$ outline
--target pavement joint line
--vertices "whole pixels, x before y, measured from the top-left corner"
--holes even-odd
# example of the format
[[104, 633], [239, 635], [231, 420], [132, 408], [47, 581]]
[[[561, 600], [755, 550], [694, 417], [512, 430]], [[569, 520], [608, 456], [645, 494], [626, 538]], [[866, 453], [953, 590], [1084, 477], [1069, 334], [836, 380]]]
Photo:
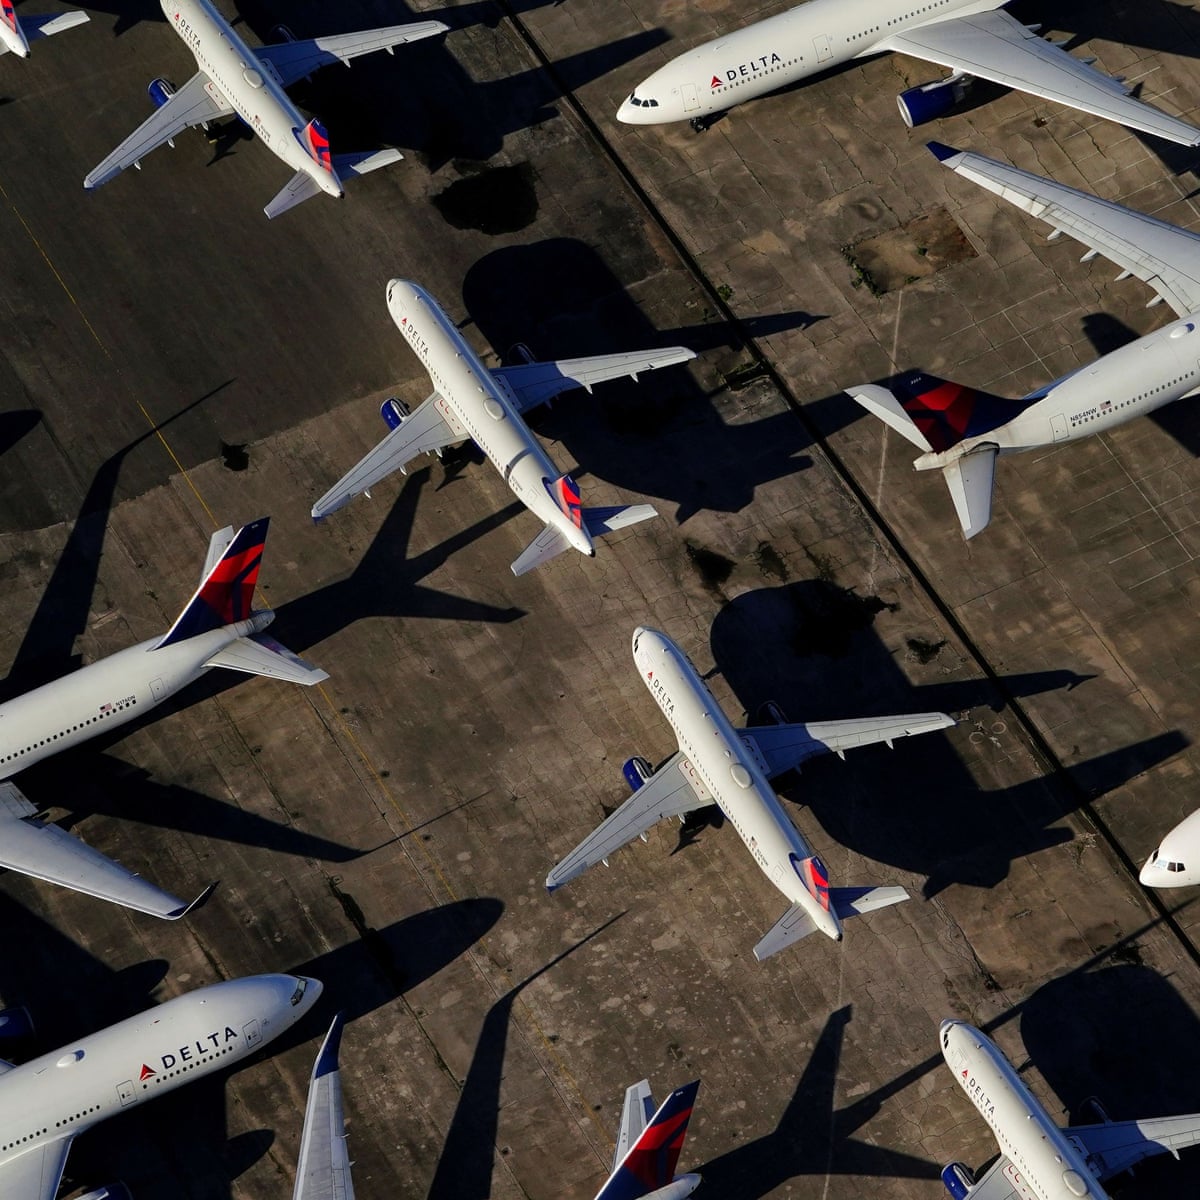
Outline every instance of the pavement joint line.
[[1128, 876], [1136, 894], [1155, 914], [1193, 964], [1200, 968], [1200, 946], [1193, 942], [1156, 890], [1136, 887], [1139, 871], [1093, 803], [1093, 798], [1071, 775], [1045, 735], [1017, 697], [1005, 687], [1003, 679], [947, 601], [854, 476], [847, 463], [808, 414], [773, 362], [760, 353], [758, 343], [719, 292], [699, 261], [576, 94], [566, 84], [554, 63], [509, 0], [496, 0], [500, 8], [531, 55], [552, 82], [585, 134], [590, 137], [715, 308], [745, 348], [762, 363], [764, 371], [815, 446], [824, 454], [834, 475], [854, 500], [973, 661], [1006, 704], [1029, 741], [1034, 759], [1075, 804], [1070, 815], [1099, 835]]
[[[118, 377], [124, 382], [122, 374], [106, 345], [99, 335], [68, 285], [30, 225], [0, 182], [0, 196], [9, 206], [42, 259], [77, 313], [87, 331], [103, 355], [113, 367]], [[139, 399], [130, 393], [138, 409], [211, 521], [214, 529], [220, 527], [215, 515], [202, 496], [158, 425], [153, 419]]]

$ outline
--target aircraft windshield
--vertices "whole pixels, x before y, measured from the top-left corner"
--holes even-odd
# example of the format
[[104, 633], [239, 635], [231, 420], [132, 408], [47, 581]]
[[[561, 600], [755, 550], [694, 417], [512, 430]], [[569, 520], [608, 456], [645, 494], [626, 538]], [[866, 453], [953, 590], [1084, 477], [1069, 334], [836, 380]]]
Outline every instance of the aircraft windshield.
[[291, 1006], [295, 1006], [299, 1004], [305, 994], [308, 984], [308, 980], [302, 977], [298, 979], [297, 985], [290, 999]]

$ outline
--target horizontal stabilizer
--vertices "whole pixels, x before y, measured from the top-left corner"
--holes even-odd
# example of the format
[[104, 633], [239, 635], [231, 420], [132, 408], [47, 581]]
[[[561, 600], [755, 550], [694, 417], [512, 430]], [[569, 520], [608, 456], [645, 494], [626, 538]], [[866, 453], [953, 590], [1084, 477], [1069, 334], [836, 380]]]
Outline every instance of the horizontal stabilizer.
[[850, 917], [863, 914], [906, 901], [910, 898], [906, 890], [898, 886], [880, 886], [876, 887], [843, 887], [830, 889], [830, 904], [839, 918], [844, 920]]
[[0, 867], [11, 870], [163, 919], [177, 920], [208, 899], [214, 884], [190, 905], [157, 887], [55, 825], [36, 819], [34, 807], [13, 783], [0, 784]]
[[67, 12], [41, 15], [21, 15], [21, 28], [28, 42], [32, 42], [39, 38], [49, 37], [89, 21], [89, 15], [82, 11], [75, 10]]
[[754, 956], [760, 962], [801, 940], [816, 930], [816, 924], [801, 905], [792, 904], [753, 949]]
[[565, 534], [555, 526], [547, 525], [511, 565], [512, 574], [519, 576], [547, 562], [569, 548], [571, 544]]
[[983, 530], [990, 522], [995, 465], [998, 452], [996, 445], [987, 445], [976, 449], [945, 466], [943, 472], [965, 538], [970, 539]]
[[592, 538], [608, 535], [632, 525], [658, 516], [657, 510], [649, 503], [623, 506], [583, 508], [582, 513], [583, 526]]
[[267, 217], [272, 219], [278, 216], [321, 192], [320, 184], [307, 172], [298, 170], [280, 192], [265, 206], [264, 211]]
[[923, 452], [930, 452], [933, 447], [894, 394], [889, 390], [878, 385], [867, 384], [845, 389], [850, 396], [868, 411], [904, 437]]
[[403, 155], [393, 147], [373, 152], [343, 154], [334, 156], [333, 161], [334, 169], [339, 178], [344, 179], [353, 176], [362, 176], [403, 159]]
[[259, 633], [238, 639], [205, 662], [205, 667], [220, 667], [309, 686], [329, 678], [328, 673], [292, 652], [265, 634]]

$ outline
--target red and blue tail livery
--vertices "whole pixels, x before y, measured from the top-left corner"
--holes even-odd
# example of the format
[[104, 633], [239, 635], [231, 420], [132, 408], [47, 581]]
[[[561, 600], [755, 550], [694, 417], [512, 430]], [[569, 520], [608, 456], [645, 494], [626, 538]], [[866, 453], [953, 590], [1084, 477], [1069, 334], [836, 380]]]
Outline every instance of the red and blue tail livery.
[[253, 597], [270, 519], [264, 517], [243, 527], [235, 534], [224, 552], [205, 577], [188, 604], [156, 649], [248, 619], [252, 614]]
[[328, 135], [320, 121], [314, 118], [308, 124], [302, 132], [300, 139], [303, 145], [315, 161], [326, 170], [332, 173], [333, 165]]
[[577, 528], [582, 528], [583, 514], [579, 487], [569, 474], [564, 474], [550, 485], [552, 495], [561, 509], [570, 519]]
[[1009, 422], [1042, 397], [1044, 393], [1040, 392], [1021, 400], [1012, 400], [921, 372], [911, 372], [892, 385], [892, 391], [905, 411], [926, 439], [934, 452], [942, 452], [969, 438], [980, 436]]
[[14, 31], [17, 27], [17, 21], [15, 11], [11, 0], [0, 0], [0, 15], [2, 15], [4, 22]]
[[696, 1080], [674, 1091], [663, 1103], [625, 1155], [597, 1196], [595, 1200], [637, 1200], [672, 1184], [700, 1083]]

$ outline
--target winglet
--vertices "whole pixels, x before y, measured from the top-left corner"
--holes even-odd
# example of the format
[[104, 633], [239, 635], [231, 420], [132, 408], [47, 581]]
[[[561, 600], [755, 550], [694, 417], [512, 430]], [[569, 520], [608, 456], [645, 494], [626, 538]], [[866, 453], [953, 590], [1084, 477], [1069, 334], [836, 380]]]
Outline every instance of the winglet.
[[270, 519], [262, 518], [241, 528], [202, 582], [189, 603], [160, 642], [156, 649], [247, 619], [252, 615], [252, 602]]
[[963, 152], [936, 141], [931, 141], [927, 143], [927, 147], [934, 156], [940, 162], [945, 162], [954, 156], [962, 154]]
[[215, 881], [210, 884], [190, 903], [165, 915], [165, 919], [174, 921], [188, 916], [206, 904], [219, 885], [219, 881]]

